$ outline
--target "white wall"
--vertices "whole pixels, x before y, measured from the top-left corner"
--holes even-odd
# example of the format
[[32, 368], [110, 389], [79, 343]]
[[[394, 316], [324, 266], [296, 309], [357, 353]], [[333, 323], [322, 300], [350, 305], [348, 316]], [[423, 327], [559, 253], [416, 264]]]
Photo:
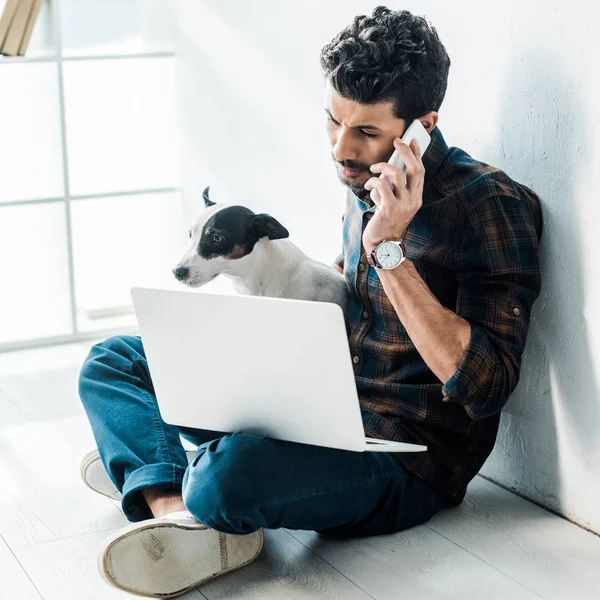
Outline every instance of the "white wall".
[[[506, 0], [502, 3], [427, 1], [387, 5], [427, 15], [439, 31], [453, 62], [447, 97], [440, 113], [440, 126], [449, 144], [462, 147], [474, 156], [499, 167], [540, 194], [546, 218], [542, 248], [544, 288], [535, 308], [520, 384], [504, 411], [497, 447], [482, 471], [485, 475], [595, 531], [600, 532], [600, 406], [597, 375], [600, 369], [600, 314], [593, 309], [600, 301], [600, 237], [597, 233], [599, 178], [600, 125], [599, 44], [596, 29], [600, 12], [598, 5], [578, 0], [567, 3]], [[217, 199], [242, 203], [281, 218], [300, 247], [321, 260], [331, 260], [340, 249], [342, 190], [334, 171], [325, 134], [319, 50], [357, 14], [370, 13], [376, 3], [353, 0], [285, 2], [278, 0], [211, 0], [179, 0], [180, 21], [178, 39], [184, 194], [191, 219], [205, 185], [212, 184]]]

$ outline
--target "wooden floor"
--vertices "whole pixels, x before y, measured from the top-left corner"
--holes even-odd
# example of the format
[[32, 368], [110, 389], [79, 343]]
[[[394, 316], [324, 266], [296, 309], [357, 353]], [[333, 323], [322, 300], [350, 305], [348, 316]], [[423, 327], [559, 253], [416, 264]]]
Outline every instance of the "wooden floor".
[[[481, 478], [475, 478], [461, 507], [438, 514], [429, 523], [395, 535], [348, 541], [324, 541], [312, 532], [277, 530], [266, 532], [264, 550], [257, 561], [244, 569], [204, 585], [183, 598], [218, 600], [303, 600], [496, 599], [600, 600], [600, 539]], [[96, 571], [96, 552], [103, 539], [127, 523], [117, 504], [88, 490], [79, 479], [79, 459], [95, 445], [77, 395], [77, 375], [91, 342], [9, 354], [0, 354], [0, 600], [94, 600], [133, 597], [106, 586]]]

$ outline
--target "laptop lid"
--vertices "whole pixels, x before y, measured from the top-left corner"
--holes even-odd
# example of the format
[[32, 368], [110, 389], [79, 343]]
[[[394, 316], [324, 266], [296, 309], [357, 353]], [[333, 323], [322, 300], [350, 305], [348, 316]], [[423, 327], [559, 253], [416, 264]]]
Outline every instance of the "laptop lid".
[[358, 451], [365, 451], [365, 437], [342, 309], [331, 303], [133, 287], [131, 293], [149, 368], [162, 417], [169, 424], [227, 432], [246, 432], [283, 440]]

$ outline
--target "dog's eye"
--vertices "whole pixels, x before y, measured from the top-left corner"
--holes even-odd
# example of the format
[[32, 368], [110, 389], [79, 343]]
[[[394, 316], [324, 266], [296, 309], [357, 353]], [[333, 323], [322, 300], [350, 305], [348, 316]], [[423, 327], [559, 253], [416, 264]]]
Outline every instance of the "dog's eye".
[[220, 244], [222, 241], [223, 243], [224, 238], [223, 236], [218, 234], [214, 234], [212, 237], [212, 241], [217, 244]]
[[192, 236], [192, 232], [193, 231], [189, 230], [188, 233], [189, 238], [193, 237]]

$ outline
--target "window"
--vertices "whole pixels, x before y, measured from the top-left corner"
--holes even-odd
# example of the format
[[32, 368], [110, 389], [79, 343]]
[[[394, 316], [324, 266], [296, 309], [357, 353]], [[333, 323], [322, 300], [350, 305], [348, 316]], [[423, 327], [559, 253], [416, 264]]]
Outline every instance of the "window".
[[181, 212], [172, 28], [174, 7], [171, 0], [53, 0], [42, 7], [26, 57], [0, 57], [0, 212], [0, 350], [50, 343], [136, 326], [128, 290], [134, 285], [162, 285], [172, 280], [171, 272], [187, 244], [186, 225], [180, 222]]

